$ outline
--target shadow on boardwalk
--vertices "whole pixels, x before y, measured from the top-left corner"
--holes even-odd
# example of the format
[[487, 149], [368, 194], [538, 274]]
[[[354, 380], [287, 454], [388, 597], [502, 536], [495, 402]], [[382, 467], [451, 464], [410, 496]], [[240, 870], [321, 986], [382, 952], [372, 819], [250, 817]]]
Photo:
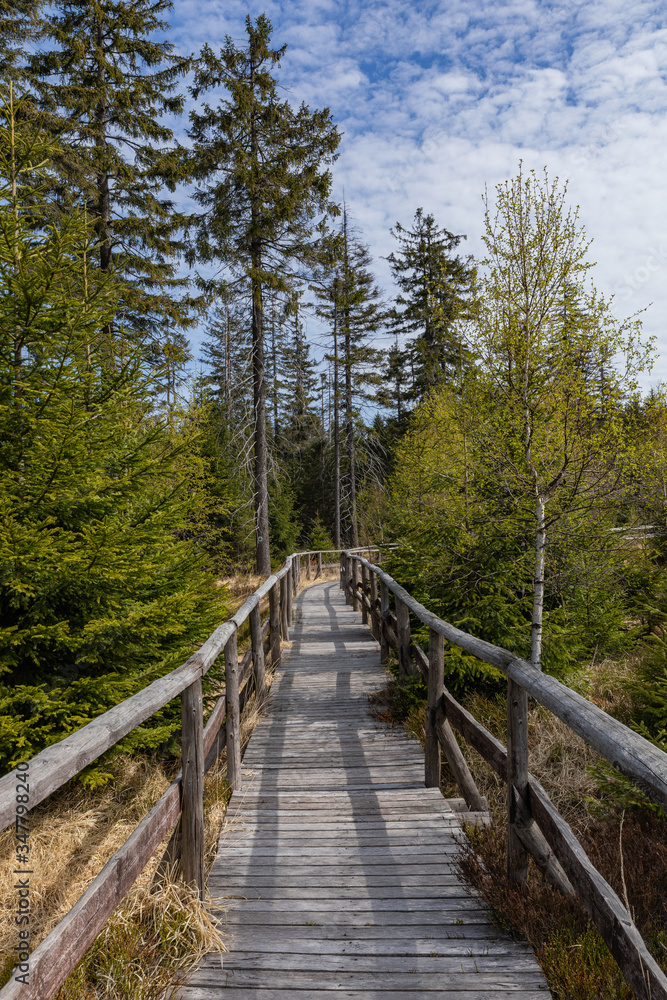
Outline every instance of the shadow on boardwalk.
[[338, 1000], [415, 1000], [419, 997], [534, 1000], [550, 996], [543, 975], [529, 948], [506, 937], [493, 926], [486, 906], [461, 883], [452, 866], [460, 828], [455, 814], [437, 789], [425, 789], [423, 755], [419, 744], [369, 717], [368, 694], [386, 684], [375, 641], [357, 613], [347, 607], [336, 581], [308, 587], [298, 598], [292, 647], [274, 684], [269, 709], [253, 734], [244, 758], [243, 789], [233, 794], [208, 886], [228, 934], [230, 951], [221, 969], [219, 956], [208, 956], [177, 995], [183, 1000], [288, 1000], [313, 1000], [334, 994]]

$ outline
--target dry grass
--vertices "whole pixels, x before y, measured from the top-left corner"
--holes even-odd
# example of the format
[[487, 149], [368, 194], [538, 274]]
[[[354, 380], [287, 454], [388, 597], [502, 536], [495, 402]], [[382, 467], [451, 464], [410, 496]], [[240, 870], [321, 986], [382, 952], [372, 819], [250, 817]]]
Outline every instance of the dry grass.
[[[178, 762], [119, 757], [111, 764], [115, 780], [91, 791], [72, 781], [31, 812], [31, 951], [56, 926], [167, 788]], [[59, 1000], [162, 1000], [168, 987], [174, 985], [205, 953], [226, 951], [223, 937], [205, 904], [171, 871], [166, 878], [155, 878], [168, 841], [166, 837], [132, 888], [87, 953], [56, 995]], [[207, 873], [214, 860], [230, 792], [226, 780], [226, 754], [225, 750], [205, 776], [205, 864]], [[15, 942], [13, 868], [14, 829], [0, 834], [0, 947], [6, 956]], [[241, 722], [242, 753], [262, 712], [253, 693], [245, 706]], [[256, 577], [243, 578], [236, 595], [239, 606], [245, 598], [244, 591]], [[0, 986], [9, 978], [12, 958], [0, 967]], [[272, 685], [273, 671], [267, 669], [267, 689]]]
[[[626, 898], [620, 867], [622, 850], [625, 886], [634, 920], [656, 960], [667, 970], [667, 817], [639, 808], [625, 814], [606, 800], [604, 810], [595, 809], [599, 789], [591, 770], [600, 757], [565, 725], [536, 703], [529, 706], [529, 765], [579, 839], [595, 866], [620, 896]], [[509, 882], [506, 872], [506, 785], [462, 738], [458, 740], [481, 793], [487, 797], [495, 826], [490, 829], [468, 828], [469, 840], [458, 859], [462, 875], [488, 902], [502, 927], [533, 945], [555, 1000], [630, 1000], [634, 996], [607, 947], [578, 904], [574, 904], [546, 882], [530, 859], [528, 885], [517, 887]], [[632, 706], [626, 681], [632, 678], [637, 662], [634, 656], [590, 665], [569, 681], [571, 685], [610, 714], [627, 722], [632, 718]], [[393, 682], [373, 700], [373, 713], [391, 724], [402, 725], [423, 744], [425, 703], [404, 692]], [[489, 698], [472, 693], [463, 699], [466, 709], [505, 745], [506, 741], [506, 698]], [[457, 798], [461, 794], [443, 762], [443, 794]]]

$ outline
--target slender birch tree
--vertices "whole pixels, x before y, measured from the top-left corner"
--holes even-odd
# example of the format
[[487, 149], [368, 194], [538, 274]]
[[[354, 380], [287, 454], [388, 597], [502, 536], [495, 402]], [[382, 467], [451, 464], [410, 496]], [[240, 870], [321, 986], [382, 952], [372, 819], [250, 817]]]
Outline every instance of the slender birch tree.
[[[485, 420], [475, 420], [476, 444], [495, 485], [513, 508], [534, 551], [532, 590], [531, 661], [541, 670], [545, 564], [550, 528], [559, 520], [588, 514], [607, 505], [620, 486], [626, 430], [623, 407], [638, 395], [638, 374], [649, 366], [652, 346], [641, 344], [639, 320], [616, 321], [606, 300], [585, 282], [592, 265], [587, 256], [590, 245], [575, 209], [566, 207], [567, 186], [521, 169], [516, 177], [496, 187], [495, 210], [485, 198], [485, 273], [477, 290], [475, 321], [469, 331], [469, 344], [478, 361], [468, 401], [477, 415], [484, 412]], [[599, 371], [606, 373], [602, 386]]]

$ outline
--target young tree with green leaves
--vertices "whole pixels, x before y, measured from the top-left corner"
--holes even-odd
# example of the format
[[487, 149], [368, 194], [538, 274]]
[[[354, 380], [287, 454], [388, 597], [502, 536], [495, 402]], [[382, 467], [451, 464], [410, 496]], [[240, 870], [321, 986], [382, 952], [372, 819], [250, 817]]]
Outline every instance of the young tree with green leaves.
[[[399, 244], [399, 249], [388, 256], [392, 275], [400, 291], [395, 305], [388, 313], [390, 327], [397, 336], [409, 336], [404, 350], [390, 357], [391, 373], [397, 386], [395, 403], [400, 421], [401, 405], [421, 399], [435, 386], [457, 372], [460, 345], [455, 324], [462, 314], [470, 297], [473, 269], [470, 261], [452, 254], [465, 237], [454, 235], [446, 229], [438, 227], [433, 216], [418, 208], [415, 214], [412, 228], [405, 228], [399, 222], [391, 232]], [[404, 373], [399, 377], [397, 371], [400, 365]]]
[[[113, 273], [123, 282], [119, 306], [126, 329], [133, 329], [139, 338], [161, 343], [164, 325], [187, 326], [191, 320], [191, 300], [184, 290], [189, 281], [178, 274], [179, 231], [184, 219], [165, 190], [174, 191], [177, 184], [186, 179], [183, 167], [170, 152], [174, 135], [163, 118], [181, 113], [184, 98], [177, 89], [192, 60], [174, 54], [174, 45], [160, 36], [170, 27], [163, 17], [174, 8], [171, 0], [121, 0], [100, 3], [96, 0], [68, 0], [46, 7], [40, 20], [38, 46], [26, 61], [27, 79], [41, 113], [65, 148], [55, 163], [57, 177], [54, 182], [61, 212], [68, 214], [73, 204], [84, 204], [97, 233], [99, 268], [104, 275]], [[111, 318], [106, 338], [111, 342]]]
[[198, 186], [194, 196], [203, 209], [199, 217], [191, 258], [214, 263], [230, 271], [237, 281], [249, 281], [252, 291], [252, 330], [254, 409], [254, 481], [256, 520], [256, 564], [258, 573], [270, 573], [264, 300], [267, 288], [288, 292], [293, 275], [312, 261], [325, 215], [336, 211], [330, 200], [331, 175], [326, 166], [334, 161], [340, 138], [328, 109], [313, 112], [303, 103], [296, 111], [289, 102], [279, 99], [277, 78], [272, 74], [286, 48], [270, 49], [272, 26], [263, 14], [253, 23], [249, 15], [246, 20], [247, 45], [240, 49], [229, 36], [219, 56], [205, 45], [198, 63], [191, 95], [195, 98], [222, 85], [227, 93], [214, 108], [206, 104], [191, 113], [189, 135], [193, 145], [187, 160]]
[[[592, 265], [587, 259], [589, 244], [575, 210], [565, 208], [567, 187], [521, 170], [515, 178], [497, 186], [495, 211], [486, 203], [484, 243], [487, 251], [468, 343], [477, 360], [474, 379], [469, 380], [469, 405], [487, 419], [475, 422], [476, 444], [485, 458], [492, 486], [507, 498], [534, 552], [533, 593], [531, 623], [531, 661], [541, 669], [546, 547], [551, 526], [605, 509], [621, 484], [621, 464], [627, 440], [624, 407], [638, 395], [638, 375], [650, 365], [651, 350], [639, 340], [640, 324], [635, 320], [616, 322], [605, 299], [584, 283]], [[605, 372], [603, 392], [598, 375], [601, 369]]]

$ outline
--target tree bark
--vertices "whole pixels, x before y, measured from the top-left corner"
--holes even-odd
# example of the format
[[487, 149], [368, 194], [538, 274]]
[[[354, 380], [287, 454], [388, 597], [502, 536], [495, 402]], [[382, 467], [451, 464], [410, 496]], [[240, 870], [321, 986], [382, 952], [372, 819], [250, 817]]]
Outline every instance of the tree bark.
[[544, 579], [546, 536], [545, 507], [543, 497], [537, 496], [535, 512], [536, 520], [535, 553], [535, 568], [533, 584], [533, 597], [531, 639], [531, 663], [537, 669], [542, 670], [541, 657], [543, 626]]
[[[262, 259], [262, 247], [260, 238], [255, 235], [251, 241], [252, 276], [251, 280], [252, 298], [252, 351], [254, 418], [254, 485], [256, 541], [256, 568], [259, 575], [269, 576], [271, 571], [269, 535], [266, 406], [266, 392], [263, 344], [263, 315], [261, 271]], [[260, 230], [261, 195], [254, 189], [251, 198], [252, 232], [258, 234]], [[254, 165], [259, 163], [259, 150], [255, 116], [253, 108], [251, 139], [251, 155]], [[254, 102], [255, 67], [251, 57], [250, 82]]]
[[334, 548], [341, 549], [341, 493], [340, 470], [340, 425], [339, 402], [339, 369], [338, 346], [338, 280], [337, 276], [334, 280], [334, 329], [333, 333], [334, 345], [334, 368], [333, 372], [334, 420]]
[[358, 535], [356, 492], [356, 476], [354, 430], [354, 416], [352, 402], [352, 357], [351, 334], [349, 316], [349, 303], [347, 299], [349, 292], [349, 280], [346, 209], [344, 209], [345, 274], [344, 283], [346, 298], [344, 302], [343, 316], [344, 320], [344, 348], [345, 386], [346, 440], [349, 470], [350, 492], [350, 547], [359, 547]]

